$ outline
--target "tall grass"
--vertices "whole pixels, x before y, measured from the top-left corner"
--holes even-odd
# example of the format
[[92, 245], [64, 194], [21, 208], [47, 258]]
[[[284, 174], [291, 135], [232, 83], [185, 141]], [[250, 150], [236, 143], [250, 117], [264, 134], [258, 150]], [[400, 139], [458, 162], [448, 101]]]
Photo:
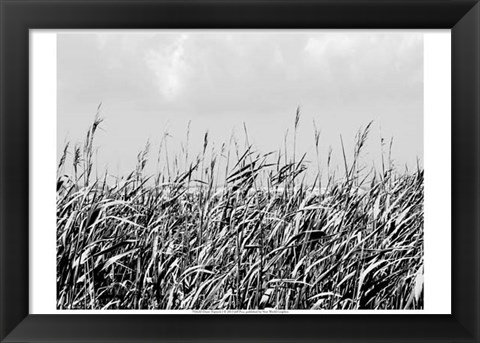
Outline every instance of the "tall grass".
[[[59, 176], [63, 174], [67, 154], [72, 154], [74, 177], [60, 177], [57, 186], [57, 308], [62, 309], [416, 309], [423, 308], [423, 169], [401, 175], [386, 166], [381, 174], [367, 173], [359, 168], [358, 161], [371, 125], [358, 133], [351, 165], [347, 161], [347, 152], [343, 149], [345, 176], [337, 181], [328, 168], [326, 188], [321, 187], [321, 168], [318, 162], [315, 185], [308, 185], [302, 176], [306, 168], [305, 157], [298, 154], [294, 145], [292, 160], [280, 154], [256, 152], [248, 142], [248, 133], [245, 127], [246, 148], [242, 149], [233, 137], [234, 148], [223, 145], [220, 152], [206, 153], [209, 148], [208, 133], [204, 137], [202, 152], [191, 161], [188, 155], [189, 127], [183, 156], [168, 156], [167, 133], [162, 141], [166, 159], [173, 162], [160, 168], [154, 178], [144, 175], [144, 168], [149, 159], [149, 143], [139, 155], [136, 169], [126, 178], [113, 184], [107, 182], [107, 172], [91, 180], [95, 133], [103, 119], [97, 114], [82, 146], [74, 145], [72, 153], [66, 145], [58, 167]], [[220, 171], [218, 159], [228, 155], [222, 187], [218, 187]], [[315, 128], [314, 138], [318, 160], [320, 132]], [[294, 128], [294, 140], [300, 116], [297, 110]], [[231, 155], [236, 161], [229, 164]]]

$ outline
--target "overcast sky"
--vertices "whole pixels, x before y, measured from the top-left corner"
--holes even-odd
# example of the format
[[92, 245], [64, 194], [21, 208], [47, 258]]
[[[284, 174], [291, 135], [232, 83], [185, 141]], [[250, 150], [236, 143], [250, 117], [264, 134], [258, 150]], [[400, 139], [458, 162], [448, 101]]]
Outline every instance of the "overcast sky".
[[313, 120], [321, 131], [321, 157], [325, 160], [329, 145], [333, 150], [333, 163], [339, 166], [341, 157], [340, 134], [350, 152], [356, 131], [370, 122], [374, 121], [363, 159], [366, 164], [380, 166], [381, 146], [379, 137], [394, 138], [392, 155], [398, 168], [403, 170], [406, 163], [412, 169], [423, 157], [423, 34], [414, 32], [302, 31], [281, 32], [236, 31], [158, 31], [137, 33], [60, 33], [57, 40], [58, 116], [57, 126], [58, 157], [66, 141], [81, 142], [100, 102], [105, 120], [97, 137], [98, 163], [102, 170], [106, 165], [112, 174], [124, 174], [133, 170], [138, 153], [150, 139], [152, 150], [152, 160], [156, 160], [156, 150], [165, 131], [169, 133], [168, 144], [169, 154], [180, 154], [180, 144], [186, 140], [188, 122], [191, 121], [189, 154], [197, 153], [203, 144], [204, 133], [208, 129], [211, 142], [220, 149], [222, 142], [228, 142], [232, 132], [243, 142], [243, 123], [247, 125], [250, 142], [263, 152], [276, 151], [283, 146], [286, 129], [292, 134], [296, 108], [300, 105], [301, 117], [297, 142], [297, 155], [307, 151], [310, 161], [315, 158]]

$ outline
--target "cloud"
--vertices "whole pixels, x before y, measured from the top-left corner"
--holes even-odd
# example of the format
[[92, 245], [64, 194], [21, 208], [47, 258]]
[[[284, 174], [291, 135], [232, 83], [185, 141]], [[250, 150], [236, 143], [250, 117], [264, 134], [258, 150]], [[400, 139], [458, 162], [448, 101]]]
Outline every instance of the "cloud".
[[192, 141], [202, 140], [204, 130], [209, 129], [212, 139], [227, 140], [232, 128], [242, 133], [243, 121], [248, 124], [251, 140], [270, 149], [282, 142], [285, 129], [290, 127], [296, 107], [300, 105], [305, 133], [298, 139], [298, 147], [308, 148], [312, 142], [310, 130], [313, 118], [322, 129], [324, 142], [337, 142], [339, 134], [354, 136], [359, 127], [374, 119], [382, 126], [382, 134], [386, 137], [394, 135], [398, 144], [403, 146], [400, 160], [421, 154], [423, 133], [423, 33], [372, 33], [309, 31], [304, 32], [220, 31], [153, 31], [140, 33], [58, 34], [58, 118], [59, 141], [63, 141], [67, 131], [74, 139], [80, 140], [99, 102], [103, 102], [108, 125], [106, 137], [102, 144], [116, 147], [116, 156], [131, 155], [133, 160], [147, 138], [160, 136], [166, 125], [176, 138], [183, 134], [187, 121], [192, 120]]
[[423, 44], [422, 35], [400, 33], [378, 34], [354, 34], [334, 33], [310, 38], [305, 47], [306, 60], [310, 69], [315, 70], [317, 76], [322, 78], [325, 84], [331, 85], [336, 88], [335, 92], [345, 94], [349, 93], [356, 100], [369, 97], [374, 94], [380, 99], [390, 97], [402, 97], [407, 98], [418, 92], [423, 86]]
[[146, 52], [145, 59], [147, 65], [152, 71], [156, 77], [156, 85], [161, 96], [167, 100], [174, 100], [184, 86], [184, 79], [185, 75], [189, 70], [184, 58], [185, 53], [184, 48], [184, 43], [187, 38], [186, 35], [181, 35], [170, 47], [160, 47], [160, 49], [152, 49]]
[[[408, 98], [422, 87], [423, 68], [421, 35], [398, 33], [379, 34], [355, 33], [291, 33], [287, 34], [269, 33], [194, 33], [189, 31], [154, 34], [103, 34], [90, 36], [97, 39], [93, 47], [88, 41], [89, 36], [77, 37], [77, 63], [88, 68], [89, 72], [73, 71], [83, 74], [72, 79], [80, 80], [84, 78], [90, 85], [81, 82], [77, 93], [89, 86], [105, 99], [120, 99], [132, 102], [135, 108], [141, 110], [156, 108], [169, 111], [192, 112], [206, 116], [222, 115], [229, 112], [276, 111], [301, 104], [309, 106], [336, 105], [347, 100], [360, 102], [369, 101], [373, 93], [379, 100], [387, 97]], [[78, 52], [78, 47], [83, 45], [85, 52]], [[85, 89], [83, 95], [91, 93]]]

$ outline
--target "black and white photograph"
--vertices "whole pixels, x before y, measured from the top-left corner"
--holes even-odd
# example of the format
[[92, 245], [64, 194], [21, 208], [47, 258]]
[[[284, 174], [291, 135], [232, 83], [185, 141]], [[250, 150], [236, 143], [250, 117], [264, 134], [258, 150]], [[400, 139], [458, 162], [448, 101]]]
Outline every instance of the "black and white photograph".
[[269, 30], [183, 30], [99, 31], [59, 32], [56, 39], [56, 310], [157, 310], [200, 313], [293, 313], [297, 311], [424, 310], [424, 33], [415, 31]]

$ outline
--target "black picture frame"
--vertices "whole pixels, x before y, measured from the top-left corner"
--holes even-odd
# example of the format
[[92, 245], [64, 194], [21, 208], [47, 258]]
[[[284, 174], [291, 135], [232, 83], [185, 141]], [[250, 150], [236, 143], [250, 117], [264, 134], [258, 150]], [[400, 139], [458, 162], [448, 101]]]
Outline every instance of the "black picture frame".
[[[5, 342], [75, 342], [226, 341], [255, 341], [259, 342], [290, 341], [384, 342], [417, 341], [479, 342], [479, 274], [479, 178], [480, 16], [480, 5], [474, 0], [198, 0], [102, 0], [0, 0], [1, 45], [0, 86], [0, 235], [1, 244], [0, 297], [0, 341]], [[408, 28], [451, 29], [452, 40], [452, 315], [174, 315], [29, 315], [29, 29], [64, 29], [201, 28], [344, 28], [353, 29]], [[426, 177], [435, 171], [425, 170]]]

